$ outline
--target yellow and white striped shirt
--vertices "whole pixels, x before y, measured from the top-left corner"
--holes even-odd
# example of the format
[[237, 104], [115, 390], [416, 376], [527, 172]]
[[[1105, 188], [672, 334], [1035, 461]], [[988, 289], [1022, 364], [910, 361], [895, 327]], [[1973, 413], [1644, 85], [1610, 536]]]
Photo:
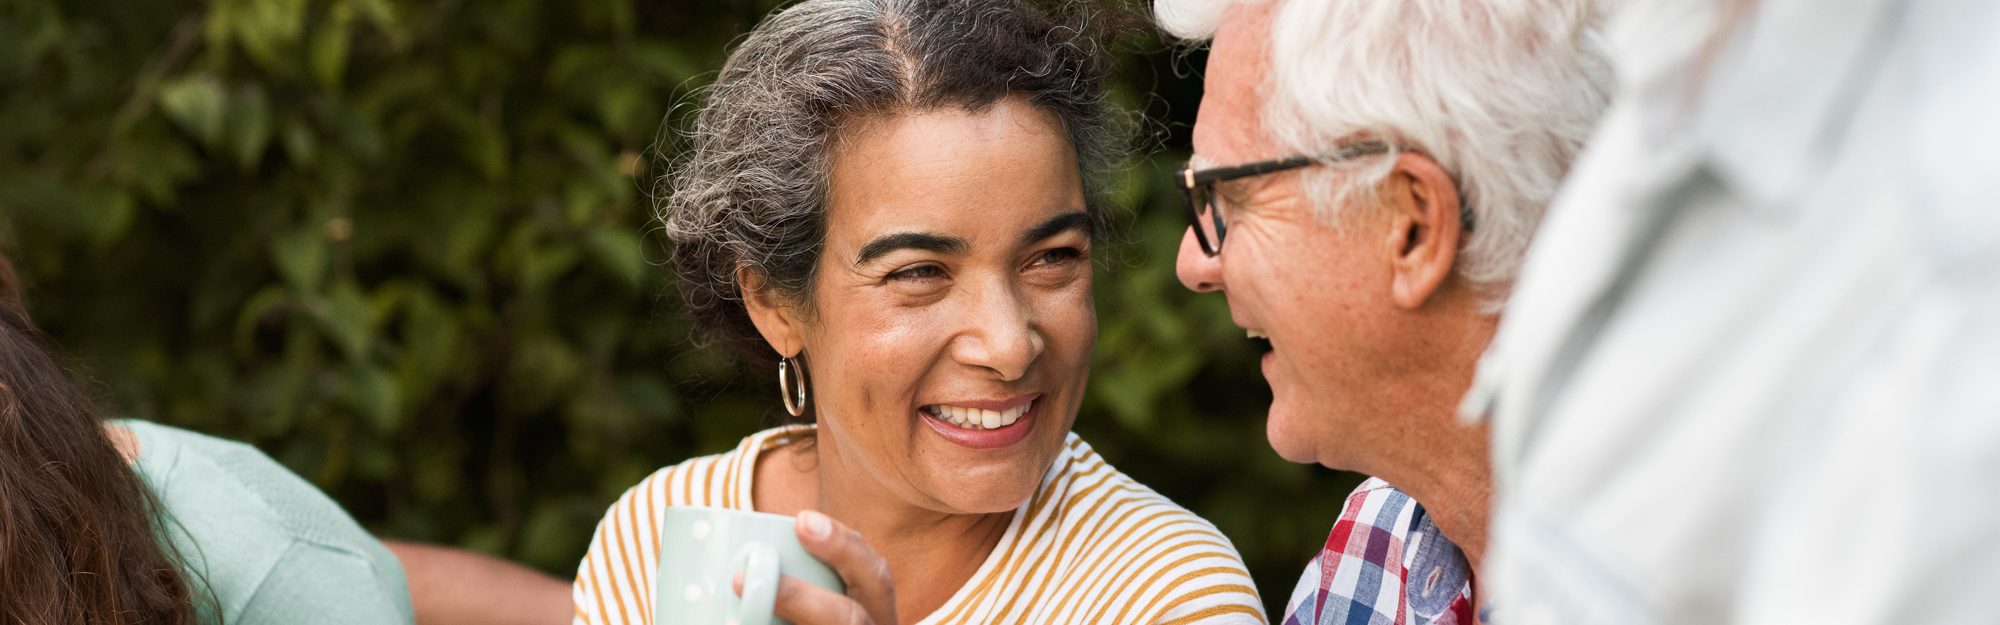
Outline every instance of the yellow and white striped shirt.
[[[1115, 470], [1073, 433], [1027, 504], [1017, 509], [1005, 535], [972, 578], [920, 625], [1087, 623], [1120, 624], [1264, 624], [1262, 605], [1236, 550], [1211, 524]], [[794, 441], [797, 430], [779, 428], [749, 436], [732, 452], [692, 459], [656, 472], [628, 491], [609, 510], [599, 526], [573, 586], [577, 625], [652, 625], [659, 517], [669, 505], [699, 505], [751, 510], [752, 476], [758, 454]]]

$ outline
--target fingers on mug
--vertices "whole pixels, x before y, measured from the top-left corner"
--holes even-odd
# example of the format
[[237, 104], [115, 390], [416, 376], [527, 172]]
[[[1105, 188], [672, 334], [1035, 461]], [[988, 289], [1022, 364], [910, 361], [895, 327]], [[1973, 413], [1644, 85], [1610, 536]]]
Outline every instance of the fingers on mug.
[[770, 546], [752, 542], [744, 546], [737, 556], [735, 567], [745, 572], [741, 595], [732, 611], [732, 623], [739, 625], [772, 625], [777, 588], [779, 582], [780, 558], [778, 552]]

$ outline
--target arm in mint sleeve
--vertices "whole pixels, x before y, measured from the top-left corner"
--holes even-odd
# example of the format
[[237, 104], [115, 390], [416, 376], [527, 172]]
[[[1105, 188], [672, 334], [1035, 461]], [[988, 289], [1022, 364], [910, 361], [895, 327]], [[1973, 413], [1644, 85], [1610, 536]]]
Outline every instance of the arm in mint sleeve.
[[414, 620], [401, 566], [390, 556], [385, 563], [364, 555], [305, 542], [295, 542], [284, 554], [259, 586], [234, 625], [414, 625]]

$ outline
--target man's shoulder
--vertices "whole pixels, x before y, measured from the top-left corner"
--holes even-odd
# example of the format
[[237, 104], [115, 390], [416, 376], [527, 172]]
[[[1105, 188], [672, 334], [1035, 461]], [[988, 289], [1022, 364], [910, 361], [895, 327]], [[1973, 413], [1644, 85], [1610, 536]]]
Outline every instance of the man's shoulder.
[[1287, 605], [1286, 624], [1374, 622], [1377, 617], [1393, 622], [1436, 624], [1470, 624], [1470, 568], [1461, 551], [1436, 528], [1419, 502], [1380, 479], [1371, 478], [1351, 492], [1320, 553], [1309, 564]]

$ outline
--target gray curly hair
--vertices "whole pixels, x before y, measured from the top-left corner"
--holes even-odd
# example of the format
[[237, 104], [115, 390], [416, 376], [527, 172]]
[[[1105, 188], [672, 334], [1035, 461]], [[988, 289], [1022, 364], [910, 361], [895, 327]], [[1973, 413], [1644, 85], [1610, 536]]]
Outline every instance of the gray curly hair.
[[1101, 180], [1126, 156], [1126, 131], [1105, 108], [1105, 63], [1097, 43], [1102, 21], [1077, 4], [1055, 14], [1015, 0], [807, 0], [769, 16], [729, 56], [685, 137], [690, 143], [663, 178], [657, 215], [671, 241], [680, 290], [699, 335], [725, 346], [752, 365], [775, 364], [777, 356], [753, 326], [740, 298], [739, 270], [747, 268], [789, 303], [811, 311], [809, 294], [824, 240], [831, 149], [845, 125], [856, 120], [905, 112], [956, 108], [976, 113], [1009, 96], [1019, 97], [1059, 119], [1077, 154], [1089, 210], [1102, 226]]

